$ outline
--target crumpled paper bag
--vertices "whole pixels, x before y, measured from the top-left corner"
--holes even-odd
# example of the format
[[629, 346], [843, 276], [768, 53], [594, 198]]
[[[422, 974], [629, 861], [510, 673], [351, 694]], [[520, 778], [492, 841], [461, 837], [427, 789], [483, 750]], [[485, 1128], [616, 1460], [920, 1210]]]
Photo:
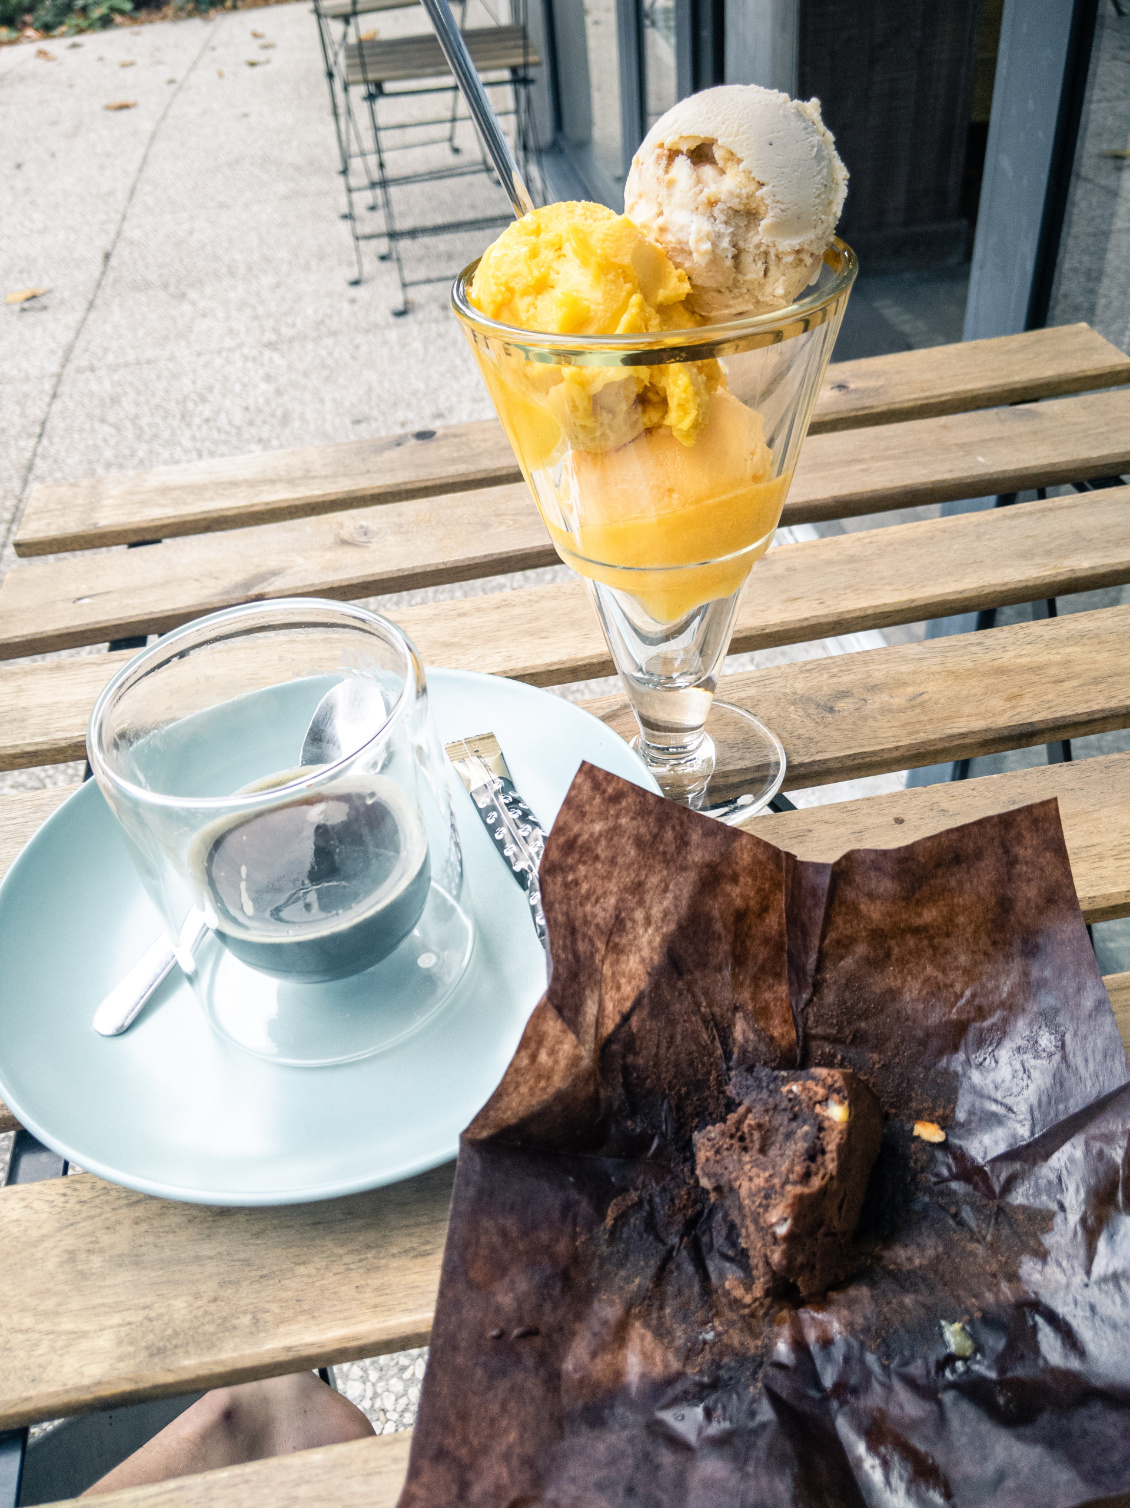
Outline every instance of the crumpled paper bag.
[[[1054, 800], [978, 821], [894, 850], [849, 852], [832, 865], [809, 863], [583, 765], [547, 843], [541, 874], [552, 961], [551, 980], [499, 1089], [462, 1137], [439, 1300], [402, 1508], [833, 1508], [944, 1508], [969, 1505], [1063, 1508], [1130, 1491], [1130, 1083], [1126, 1057], [1080, 913]], [[695, 1178], [692, 1134], [733, 1109], [727, 1083], [737, 1067], [850, 1066], [878, 1093], [886, 1125], [859, 1228], [857, 1272], [818, 1303], [786, 1295], [743, 1309], [725, 1280], [748, 1271], [736, 1230]], [[942, 1125], [947, 1141], [932, 1146], [911, 1134], [917, 1119]]]

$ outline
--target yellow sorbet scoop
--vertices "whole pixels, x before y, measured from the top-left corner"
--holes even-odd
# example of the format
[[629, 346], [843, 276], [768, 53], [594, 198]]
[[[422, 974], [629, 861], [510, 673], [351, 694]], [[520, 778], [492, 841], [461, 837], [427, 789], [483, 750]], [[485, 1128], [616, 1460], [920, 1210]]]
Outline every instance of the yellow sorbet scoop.
[[567, 459], [559, 503], [567, 531], [546, 520], [558, 552], [580, 573], [633, 594], [656, 621], [673, 621], [701, 603], [734, 593], [768, 545], [779, 519], [790, 477], [771, 478], [772, 456], [765, 442], [761, 417], [723, 389], [711, 399], [710, 418], [691, 447], [679, 444], [666, 429], [650, 430], [609, 454], [593, 454], [573, 449]]
[[[698, 322], [685, 306], [690, 289], [687, 276], [627, 218], [599, 204], [566, 201], [535, 210], [507, 227], [481, 258], [469, 291], [470, 301], [488, 317], [520, 329], [573, 336], [642, 334], [692, 328]], [[566, 439], [576, 448], [599, 453], [627, 444], [645, 429], [666, 425], [683, 444], [690, 444], [706, 420], [710, 394], [720, 381], [716, 362], [635, 366], [534, 363], [518, 352], [499, 360], [487, 379], [499, 413], [520, 456], [533, 471], [550, 462]]]

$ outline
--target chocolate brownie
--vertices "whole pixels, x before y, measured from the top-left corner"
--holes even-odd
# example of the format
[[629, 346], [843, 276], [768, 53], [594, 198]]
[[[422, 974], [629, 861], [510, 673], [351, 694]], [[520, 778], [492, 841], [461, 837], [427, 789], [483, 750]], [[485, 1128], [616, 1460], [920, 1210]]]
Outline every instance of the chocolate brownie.
[[881, 1136], [881, 1112], [875, 1094], [859, 1077], [847, 1070], [819, 1068], [786, 1072], [760, 1068], [736, 1074], [730, 1088], [740, 1104], [728, 1118], [697, 1133], [694, 1139], [698, 1179], [715, 1200], [721, 1201], [738, 1229], [752, 1272], [751, 1297], [763, 1296], [790, 1283], [804, 1296], [819, 1294], [846, 1276], [852, 1267], [851, 1244]]

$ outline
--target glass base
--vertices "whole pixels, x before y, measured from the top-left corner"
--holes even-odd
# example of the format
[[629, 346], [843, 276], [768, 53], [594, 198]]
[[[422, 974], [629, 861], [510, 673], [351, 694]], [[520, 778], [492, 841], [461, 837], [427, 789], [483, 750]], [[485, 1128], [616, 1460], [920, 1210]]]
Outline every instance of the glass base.
[[661, 751], [638, 735], [631, 744], [654, 776], [666, 797], [730, 825], [737, 824], [764, 809], [781, 788], [786, 770], [786, 754], [777, 736], [750, 713], [735, 705], [714, 700], [707, 716], [703, 740], [692, 750], [673, 756], [670, 751]]
[[288, 982], [264, 974], [237, 960], [211, 932], [197, 954], [192, 986], [215, 1031], [250, 1053], [284, 1066], [317, 1067], [348, 1062], [386, 1050], [418, 1030], [447, 1002], [465, 972], [471, 956], [474, 935], [470, 918], [452, 898], [434, 883], [417, 926], [389, 956], [369, 970], [346, 979], [318, 984]]

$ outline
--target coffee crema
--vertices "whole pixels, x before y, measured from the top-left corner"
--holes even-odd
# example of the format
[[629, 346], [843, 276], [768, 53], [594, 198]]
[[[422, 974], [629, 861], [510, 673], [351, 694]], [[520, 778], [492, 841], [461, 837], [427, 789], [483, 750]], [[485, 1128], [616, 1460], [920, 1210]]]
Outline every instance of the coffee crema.
[[[194, 840], [189, 861], [200, 891], [205, 918], [231, 953], [246, 964], [277, 978], [313, 983], [345, 978], [369, 969], [388, 955], [416, 926], [427, 900], [431, 877], [427, 841], [413, 804], [394, 781], [371, 774], [363, 779], [344, 777], [341, 784], [208, 825]], [[240, 794], [257, 794], [316, 772], [305, 768], [268, 777], [245, 788]]]

